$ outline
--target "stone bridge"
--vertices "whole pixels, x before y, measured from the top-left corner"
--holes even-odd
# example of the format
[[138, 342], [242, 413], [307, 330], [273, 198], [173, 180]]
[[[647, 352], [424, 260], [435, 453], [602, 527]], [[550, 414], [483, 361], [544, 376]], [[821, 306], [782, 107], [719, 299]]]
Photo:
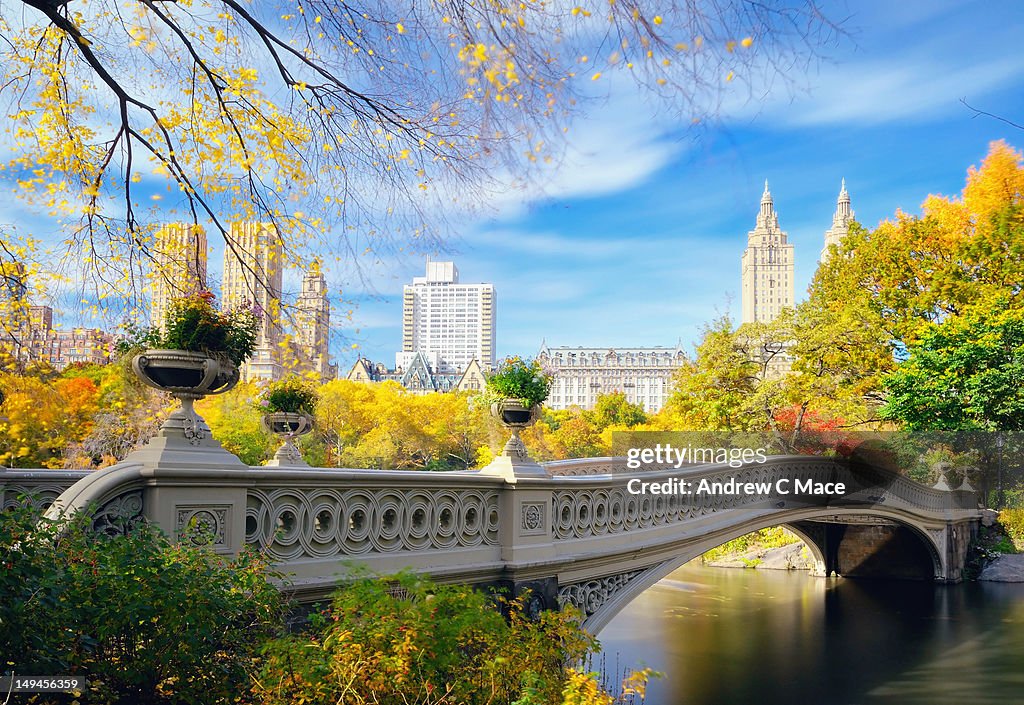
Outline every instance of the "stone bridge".
[[795, 496], [632, 494], [628, 482], [642, 474], [626, 470], [622, 458], [572, 460], [536, 465], [523, 457], [471, 472], [428, 472], [247, 466], [210, 439], [188, 438], [167, 428], [147, 446], [119, 464], [96, 472], [0, 470], [0, 503], [7, 507], [29, 496], [48, 512], [90, 511], [95, 529], [113, 534], [142, 519], [154, 523], [176, 540], [209, 544], [216, 551], [233, 555], [247, 545], [265, 551], [291, 579], [291, 588], [301, 602], [323, 599], [360, 564], [379, 574], [411, 569], [442, 581], [505, 587], [516, 595], [529, 589], [532, 608], [550, 608], [569, 602], [584, 612], [587, 627], [596, 633], [632, 598], [687, 561], [728, 540], [764, 527], [786, 525], [806, 541], [820, 575], [885, 576], [956, 582], [961, 579], [967, 545], [982, 515], [974, 491], [926, 487], [896, 475], [883, 485], [863, 482], [846, 461], [804, 456], [769, 457], [767, 462], [734, 468], [724, 465], [701, 465], [642, 472], [645, 483], [671, 479], [768, 482], [802, 479], [848, 483], [852, 490], [841, 497], [812, 500]]

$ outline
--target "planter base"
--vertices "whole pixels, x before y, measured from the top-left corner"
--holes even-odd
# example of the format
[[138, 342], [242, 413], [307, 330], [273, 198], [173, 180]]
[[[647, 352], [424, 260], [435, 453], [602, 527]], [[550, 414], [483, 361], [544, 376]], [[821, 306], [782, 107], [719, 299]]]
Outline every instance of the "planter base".
[[508, 482], [514, 484], [518, 479], [537, 478], [547, 478], [551, 476], [545, 468], [529, 457], [523, 458], [503, 455], [497, 457], [489, 464], [478, 471], [480, 475], [498, 476], [502, 477]]
[[311, 467], [302, 457], [298, 449], [289, 439], [284, 442], [277, 451], [272, 459], [264, 464], [268, 467], [301, 467], [306, 468]]
[[479, 470], [479, 474], [501, 476], [511, 483], [515, 483], [518, 478], [540, 478], [551, 477], [546, 469], [531, 458], [519, 435], [520, 431], [535, 423], [540, 414], [540, 404], [526, 408], [519, 399], [505, 399], [492, 404], [490, 412], [507, 429], [511, 431], [511, 436], [503, 448], [502, 455], [496, 458], [487, 466]]

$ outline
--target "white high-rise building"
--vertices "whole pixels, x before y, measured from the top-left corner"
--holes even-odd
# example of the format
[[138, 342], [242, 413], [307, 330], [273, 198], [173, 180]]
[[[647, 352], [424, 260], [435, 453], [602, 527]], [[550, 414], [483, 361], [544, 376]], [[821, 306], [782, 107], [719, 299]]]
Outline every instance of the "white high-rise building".
[[282, 355], [281, 295], [283, 274], [281, 238], [273, 224], [256, 222], [232, 223], [230, 230], [231, 244], [225, 247], [222, 289], [222, 307], [227, 310], [246, 305], [255, 305], [261, 314], [262, 324], [258, 333], [255, 351], [249, 361], [242, 367], [241, 376], [246, 381], [257, 379], [276, 380], [283, 374]]
[[493, 369], [495, 364], [496, 329], [495, 325], [496, 293], [493, 285], [488, 283], [462, 284], [458, 282], [458, 271], [453, 262], [427, 262], [425, 277], [414, 277], [413, 283], [404, 287], [403, 305], [402, 352], [395, 358], [401, 364], [402, 354], [419, 352], [438, 360], [438, 373], [464, 372], [474, 359], [487, 370]]
[[849, 232], [850, 223], [855, 219], [855, 214], [852, 210], [850, 198], [843, 178], [840, 193], [837, 199], [837, 207], [833, 217], [833, 222], [831, 228], [825, 232], [824, 246], [821, 254], [820, 261], [825, 263], [829, 254], [830, 245], [839, 245], [841, 241]]
[[207, 288], [207, 239], [203, 229], [199, 224], [183, 223], [170, 223], [163, 226], [156, 232], [151, 249], [154, 267], [149, 276], [152, 293], [152, 302], [150, 314], [150, 326], [162, 328], [171, 299], [197, 293]]
[[784, 307], [794, 307], [794, 279], [795, 275], [794, 246], [787, 241], [787, 234], [780, 229], [771, 194], [766, 181], [755, 228], [748, 233], [748, 243], [742, 257], [742, 323], [759, 322], [766, 323], [775, 319]]

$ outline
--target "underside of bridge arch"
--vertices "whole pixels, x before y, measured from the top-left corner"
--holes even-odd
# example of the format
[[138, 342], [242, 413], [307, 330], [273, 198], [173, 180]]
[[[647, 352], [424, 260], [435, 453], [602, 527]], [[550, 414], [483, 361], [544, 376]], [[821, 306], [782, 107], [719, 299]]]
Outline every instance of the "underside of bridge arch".
[[787, 524], [809, 544], [813, 544], [823, 560], [823, 575], [836, 575], [853, 578], [873, 578], [911, 580], [932, 580], [942, 572], [941, 562], [934, 545], [911, 526], [896, 521], [868, 516], [852, 516], [798, 521]]

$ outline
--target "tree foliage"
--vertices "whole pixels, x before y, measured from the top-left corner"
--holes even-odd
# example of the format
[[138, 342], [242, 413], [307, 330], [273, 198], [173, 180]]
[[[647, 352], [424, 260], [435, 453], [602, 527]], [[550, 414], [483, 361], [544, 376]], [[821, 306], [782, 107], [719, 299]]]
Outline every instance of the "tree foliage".
[[[597, 648], [596, 640], [581, 630], [572, 611], [544, 611], [532, 620], [526, 610], [527, 598], [512, 600], [492, 597], [471, 587], [440, 585], [408, 574], [386, 579], [366, 579], [353, 582], [336, 593], [327, 613], [315, 617], [309, 634], [282, 638], [269, 644], [263, 668], [253, 690], [268, 705], [283, 705], [297, 702], [373, 704], [440, 703], [480, 704], [491, 703], [609, 705], [617, 701], [600, 686], [594, 674], [583, 674], [574, 667]], [[645, 671], [632, 681], [640, 691], [650, 672]], [[500, 604], [508, 618], [497, 610]]]
[[1024, 431], [1024, 309], [982, 310], [972, 310], [929, 328], [908, 348], [908, 359], [886, 378], [887, 402], [882, 414], [887, 418], [899, 421], [909, 430], [963, 430]]
[[232, 702], [247, 689], [253, 662], [260, 643], [284, 628], [283, 602], [277, 587], [268, 582], [268, 567], [260, 557], [246, 552], [232, 561], [184, 543], [175, 545], [147, 524], [113, 538], [91, 532], [89, 516], [53, 521], [39, 518], [28, 505], [0, 513], [0, 580], [0, 644], [4, 644], [5, 672], [80, 675], [86, 677], [85, 700], [94, 703], [203, 703]]

